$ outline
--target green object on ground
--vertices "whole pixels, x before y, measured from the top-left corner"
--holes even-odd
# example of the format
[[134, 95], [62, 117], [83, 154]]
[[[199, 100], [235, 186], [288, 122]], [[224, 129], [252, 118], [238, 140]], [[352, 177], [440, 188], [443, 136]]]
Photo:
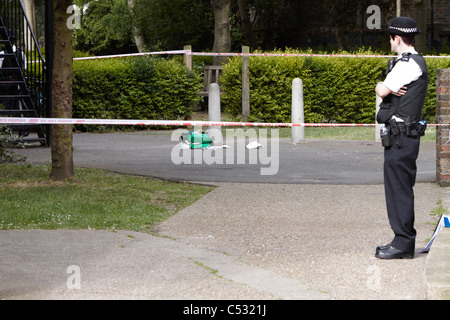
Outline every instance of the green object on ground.
[[206, 134], [202, 132], [196, 131], [190, 131], [181, 135], [181, 139], [183, 142], [187, 142], [190, 146], [191, 149], [204, 148], [209, 147], [212, 142], [212, 139]]

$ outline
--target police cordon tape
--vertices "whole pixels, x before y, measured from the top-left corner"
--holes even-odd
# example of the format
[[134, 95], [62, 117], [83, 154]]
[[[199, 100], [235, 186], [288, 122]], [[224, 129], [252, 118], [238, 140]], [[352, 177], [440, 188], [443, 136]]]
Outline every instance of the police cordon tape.
[[[194, 52], [190, 50], [175, 50], [173, 51], [163, 51], [143, 53], [128, 54], [118, 55], [112, 55], [92, 57], [74, 58], [74, 60], [87, 60], [109, 58], [128, 57], [132, 56], [155, 55], [181, 54], [195, 56], [235, 56], [262, 57], [335, 57], [358, 58], [391, 58], [395, 56], [389, 55], [375, 55], [353, 54], [326, 54], [292, 53], [228, 53]], [[423, 56], [426, 58], [450, 58], [450, 56]]]
[[[174, 55], [178, 54], [194, 56], [238, 56], [245, 57], [243, 56], [254, 57], [258, 56], [261, 57], [334, 57], [357, 58], [391, 58], [396, 57], [391, 55], [361, 55], [355, 54], [351, 55], [339, 54], [306, 54], [270, 53], [220, 53], [198, 52], [193, 52], [189, 50], [173, 50], [171, 51], [163, 51], [149, 52], [113, 55], [97, 56], [83, 57], [73, 58], [74, 61], [107, 59], [139, 56], [162, 55]], [[450, 55], [446, 56], [424, 56], [424, 58], [450, 58]], [[39, 63], [42, 61], [28, 61], [27, 64]]]
[[117, 58], [129, 57], [138, 56], [157, 55], [184, 54], [188, 54], [186, 53], [191, 51], [183, 50], [174, 50], [172, 51], [163, 51], [151, 52], [137, 53], [127, 54], [111, 55], [101, 56], [81, 57], [72, 59], [75, 61], [82, 60], [94, 60], [98, 59]]
[[[253, 57], [251, 56], [268, 57], [333, 57], [356, 58], [392, 58], [397, 56], [389, 55], [375, 55], [353, 54], [310, 54], [306, 53], [302, 54], [276, 53], [203, 53], [187, 51], [183, 54], [195, 56], [246, 56]], [[424, 58], [450, 58], [448, 54], [447, 56], [424, 56]]]
[[184, 54], [195, 56], [231, 56], [254, 57], [336, 57], [359, 58], [391, 58], [394, 56], [386, 55], [361, 55], [353, 54], [355, 55], [335, 54], [311, 54], [303, 53], [305, 54], [297, 53], [299, 54], [293, 53], [292, 54], [286, 53], [217, 53], [189, 52], [189, 51]]
[[[356, 123], [267, 123], [245, 122], [233, 122], [211, 121], [189, 121], [167, 120], [151, 120], [105, 119], [88, 119], [66, 118], [35, 118], [13, 117], [0, 117], [0, 124], [14, 124], [37, 125], [61, 125], [66, 124], [77, 125], [120, 125], [143, 126], [212, 126], [235, 127], [373, 127], [378, 124], [372, 123], [368, 124]], [[428, 124], [428, 126], [450, 126], [450, 124]]]
[[[388, 55], [375, 55], [353, 54], [324, 54], [302, 53], [222, 53], [200, 52], [193, 52], [190, 50], [173, 50], [171, 51], [161, 51], [137, 53], [113, 55], [82, 57], [74, 58], [73, 61], [90, 60], [104, 59], [113, 58], [120, 58], [138, 56], [161, 55], [174, 55], [178, 54], [194, 56], [225, 56], [258, 57], [333, 57], [356, 58], [391, 58], [396, 56]], [[446, 56], [423, 56], [426, 58], [450, 58], [450, 54]], [[30, 61], [27, 63], [35, 63], [39, 61]]]
[[[121, 58], [139, 56], [157, 55], [186, 54], [191, 51], [183, 50], [174, 50], [172, 51], [167, 51], [147, 52], [139, 53], [121, 54], [115, 55], [95, 56], [83, 57], [73, 58], [74, 61], [85, 60], [97, 60], [102, 59]], [[39, 63], [42, 61], [28, 61], [27, 63], [31, 64], [32, 63]]]

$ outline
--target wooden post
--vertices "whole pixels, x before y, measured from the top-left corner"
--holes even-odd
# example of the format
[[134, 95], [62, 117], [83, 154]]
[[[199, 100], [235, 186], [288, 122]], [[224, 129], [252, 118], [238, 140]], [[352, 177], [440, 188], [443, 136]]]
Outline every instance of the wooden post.
[[[192, 56], [187, 54], [184, 54], [184, 62], [188, 69], [188, 70], [192, 70]], [[183, 47], [183, 51], [184, 50], [192, 51], [192, 46], [190, 45], [186, 45]]]
[[[247, 121], [250, 113], [250, 91], [249, 68], [249, 57], [247, 56], [242, 56], [242, 116], [244, 121]], [[242, 49], [242, 53], [250, 53], [250, 48], [247, 46], [243, 46]]]

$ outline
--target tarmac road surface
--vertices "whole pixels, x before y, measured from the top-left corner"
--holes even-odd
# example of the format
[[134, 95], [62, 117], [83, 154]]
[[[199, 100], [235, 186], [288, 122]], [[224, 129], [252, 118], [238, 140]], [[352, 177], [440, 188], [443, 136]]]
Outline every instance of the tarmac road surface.
[[[376, 245], [387, 243], [392, 237], [385, 210], [382, 180], [382, 147], [376, 142], [352, 141], [309, 141], [295, 145], [282, 139], [278, 146], [267, 140], [263, 149], [237, 151], [226, 161], [209, 165], [203, 162], [221, 159], [204, 156], [205, 150], [179, 150], [178, 141], [171, 141], [171, 135], [136, 133], [74, 134], [74, 165], [174, 180], [201, 182], [216, 185], [216, 189], [155, 228], [155, 235], [129, 231], [75, 230], [5, 230], [0, 232], [0, 299], [257, 299], [419, 299], [425, 297], [423, 280], [427, 254], [417, 254], [414, 260], [383, 261], [374, 257]], [[435, 182], [435, 146], [431, 143], [423, 143], [418, 161], [418, 182], [415, 187], [416, 207], [417, 250], [424, 246], [434, 230], [430, 214], [438, 201], [449, 196]], [[28, 163], [44, 163], [50, 161], [50, 148], [29, 148], [16, 150], [28, 157]], [[182, 159], [183, 151], [193, 159], [199, 153], [200, 164], [175, 164]], [[252, 158], [251, 151], [262, 152], [262, 157]], [[270, 170], [268, 175], [260, 174], [263, 167]]]

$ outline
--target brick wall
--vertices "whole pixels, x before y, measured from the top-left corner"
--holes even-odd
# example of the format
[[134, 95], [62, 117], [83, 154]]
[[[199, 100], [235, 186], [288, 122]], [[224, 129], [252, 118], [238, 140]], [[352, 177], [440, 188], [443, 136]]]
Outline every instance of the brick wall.
[[438, 126], [436, 130], [436, 174], [439, 185], [443, 187], [450, 187], [450, 138], [449, 134], [450, 128], [450, 69], [438, 69], [436, 75], [437, 79], [436, 114], [436, 119], [438, 124], [449, 124], [445, 126]]

